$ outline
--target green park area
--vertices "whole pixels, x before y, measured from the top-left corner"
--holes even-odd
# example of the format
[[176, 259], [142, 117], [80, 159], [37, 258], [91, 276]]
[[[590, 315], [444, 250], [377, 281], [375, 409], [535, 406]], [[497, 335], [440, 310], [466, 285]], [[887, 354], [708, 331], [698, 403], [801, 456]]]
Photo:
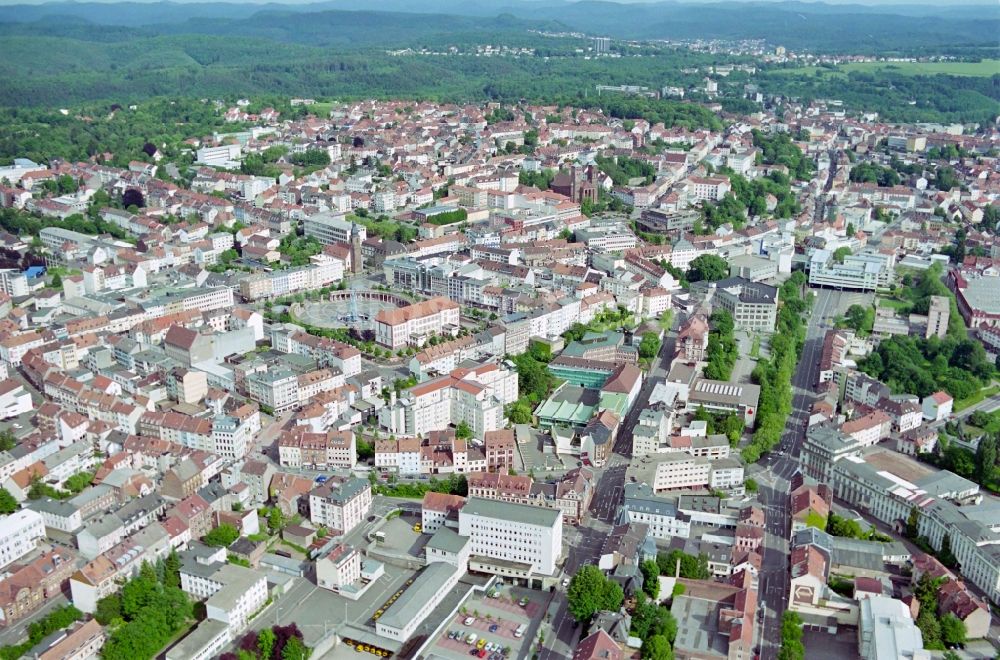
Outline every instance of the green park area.
[[904, 75], [933, 75], [940, 74], [960, 76], [989, 77], [1000, 73], [1000, 59], [985, 59], [978, 61], [892, 62], [881, 61], [875, 62], [854, 62], [842, 64], [835, 67], [800, 67], [774, 70], [773, 73], [784, 75], [838, 75], [853, 72], [875, 72], [888, 71]]

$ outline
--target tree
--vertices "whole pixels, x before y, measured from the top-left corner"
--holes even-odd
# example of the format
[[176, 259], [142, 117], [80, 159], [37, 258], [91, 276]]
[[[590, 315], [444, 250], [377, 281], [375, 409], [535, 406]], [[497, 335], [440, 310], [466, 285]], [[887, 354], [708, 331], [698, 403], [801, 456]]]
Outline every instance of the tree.
[[206, 545], [218, 547], [227, 547], [237, 540], [240, 535], [239, 531], [234, 526], [227, 523], [223, 523], [209, 532], [203, 537], [203, 541]]
[[843, 263], [846, 256], [849, 256], [853, 253], [849, 247], [844, 246], [836, 249], [833, 254], [833, 258], [835, 262], [839, 263]]
[[639, 355], [641, 358], [650, 359], [654, 358], [658, 354], [660, 347], [660, 340], [655, 332], [645, 332], [642, 336], [639, 347]]
[[918, 535], [918, 531], [919, 511], [916, 507], [912, 507], [908, 516], [904, 532], [905, 536], [910, 539], [916, 539]]
[[954, 568], [958, 567], [958, 561], [952, 551], [951, 546], [950, 534], [945, 533], [942, 539], [940, 549], [938, 553], [938, 558], [945, 567], [950, 568]]
[[916, 623], [922, 634], [925, 649], [939, 649], [943, 648], [943, 644], [941, 640], [941, 620], [938, 619], [932, 609], [925, 610], [921, 607]]
[[459, 439], [468, 439], [472, 437], [473, 433], [471, 428], [465, 421], [461, 421], [456, 428], [456, 437]]
[[640, 657], [644, 660], [672, 660], [673, 657], [672, 648], [666, 637], [661, 635], [654, 635], [644, 640], [640, 652]]
[[863, 531], [860, 525], [857, 521], [842, 517], [832, 512], [831, 511], [827, 523], [826, 531], [833, 536], [845, 537], [857, 539], [863, 537]]
[[257, 644], [256, 644], [258, 653], [261, 660], [269, 660], [272, 656], [276, 640], [276, 636], [272, 629], [266, 628], [258, 632]]
[[802, 641], [803, 634], [802, 627], [802, 619], [796, 612], [790, 611], [786, 611], [783, 616], [781, 630], [781, 644], [779, 652], [777, 656], [779, 660], [802, 660], [805, 656], [805, 650]]
[[874, 309], [870, 306], [863, 306], [858, 304], [854, 304], [849, 307], [845, 315], [844, 324], [848, 327], [860, 334], [870, 334], [874, 323]]
[[531, 423], [533, 415], [531, 404], [522, 398], [520, 398], [507, 408], [507, 414], [508, 418], [512, 424], [524, 424]]
[[55, 273], [51, 279], [50, 286], [57, 289], [62, 288], [63, 284], [61, 275], [59, 273]]
[[691, 261], [687, 274], [687, 278], [689, 282], [705, 281], [716, 281], [724, 279], [729, 276], [729, 270], [728, 263], [722, 258], [716, 255], [708, 254], [703, 254]]
[[745, 479], [745, 488], [747, 492], [752, 493], [756, 493], [759, 487], [757, 481], [752, 478]]
[[283, 512], [276, 506], [271, 508], [267, 515], [268, 525], [271, 533], [276, 533], [282, 529], [283, 529], [286, 523]]
[[19, 509], [19, 503], [11, 494], [11, 493], [4, 488], [0, 488], [0, 514], [10, 514]]
[[17, 442], [17, 438], [11, 430], [7, 429], [7, 430], [0, 431], [0, 451], [8, 451], [16, 446]]
[[965, 623], [951, 612], [940, 619], [941, 640], [947, 645], [952, 645], [965, 644], [967, 637], [967, 632]]
[[168, 587], [180, 588], [181, 584], [180, 575], [180, 570], [181, 564], [179, 556], [175, 549], [172, 549], [165, 560], [164, 585]]
[[590, 620], [597, 611], [605, 610], [616, 611], [620, 608], [625, 596], [619, 584], [607, 579], [598, 567], [593, 565], [585, 565], [573, 577], [567, 591], [568, 608], [570, 612], [578, 622], [584, 623]]
[[996, 435], [991, 434], [981, 438], [976, 453], [976, 474], [978, 483], [983, 484], [991, 480], [996, 464], [998, 449], [998, 441]]
[[708, 557], [704, 553], [697, 556], [689, 555], [678, 549], [674, 549], [667, 553], [658, 553], [657, 560], [661, 575], [675, 575], [677, 562], [680, 561], [680, 577], [692, 579], [709, 579], [711, 574], [708, 568]]
[[288, 639], [281, 652], [281, 660], [308, 660], [311, 652], [309, 648], [304, 643], [300, 637], [292, 637]]
[[95, 612], [95, 619], [102, 625], [107, 625], [113, 621], [122, 617], [122, 612], [121, 597], [117, 594], [112, 594], [98, 600]]
[[643, 576], [643, 591], [655, 600], [659, 594], [659, 576], [660, 574], [658, 565], [655, 560], [645, 560], [639, 565]]

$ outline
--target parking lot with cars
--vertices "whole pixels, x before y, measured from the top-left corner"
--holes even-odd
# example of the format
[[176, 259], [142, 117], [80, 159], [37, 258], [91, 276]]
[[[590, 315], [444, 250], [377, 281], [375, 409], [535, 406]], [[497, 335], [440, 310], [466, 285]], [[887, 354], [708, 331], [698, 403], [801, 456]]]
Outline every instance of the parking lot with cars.
[[543, 616], [545, 607], [541, 592], [515, 588], [508, 585], [502, 585], [484, 594], [477, 594], [466, 602], [461, 610], [447, 622], [432, 647], [434, 655], [455, 660], [477, 657], [489, 660], [498, 660], [530, 657], [532, 622]]

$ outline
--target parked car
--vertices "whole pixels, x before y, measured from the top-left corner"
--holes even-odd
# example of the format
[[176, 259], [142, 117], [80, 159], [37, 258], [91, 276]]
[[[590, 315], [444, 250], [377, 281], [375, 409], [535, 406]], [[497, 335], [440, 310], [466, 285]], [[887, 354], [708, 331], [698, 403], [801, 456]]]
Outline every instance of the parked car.
[[475, 618], [471, 616], [468, 617], [467, 616], [463, 622], [463, 625], [468, 626], [475, 622]]
[[498, 632], [497, 631], [499, 627], [498, 624], [492, 624], [489, 628], [489, 632], [492, 633]]

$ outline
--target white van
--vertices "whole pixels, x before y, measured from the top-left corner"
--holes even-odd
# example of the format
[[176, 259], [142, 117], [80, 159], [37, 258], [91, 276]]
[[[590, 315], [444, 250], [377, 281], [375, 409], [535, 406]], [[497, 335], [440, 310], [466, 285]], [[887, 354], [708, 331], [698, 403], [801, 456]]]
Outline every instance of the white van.
[[466, 638], [465, 642], [467, 643], [465, 644], [471, 645], [475, 644], [479, 636], [475, 633], [470, 633]]
[[520, 624], [513, 634], [517, 638], [522, 638], [525, 633], [527, 629], [526, 624]]

